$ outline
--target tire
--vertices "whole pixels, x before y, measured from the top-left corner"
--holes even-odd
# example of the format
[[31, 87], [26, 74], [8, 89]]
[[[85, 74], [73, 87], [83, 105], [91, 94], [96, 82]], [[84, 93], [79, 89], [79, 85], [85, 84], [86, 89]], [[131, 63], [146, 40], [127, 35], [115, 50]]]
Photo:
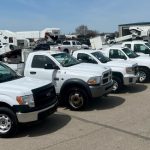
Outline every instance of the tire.
[[115, 93], [120, 92], [123, 86], [123, 85], [120, 78], [118, 77], [113, 77], [113, 81], [114, 83], [112, 91], [113, 92]]
[[66, 101], [68, 106], [71, 110], [75, 110], [75, 111], [84, 109], [86, 106], [89, 99], [89, 98], [86, 92], [84, 92], [86, 91], [78, 87], [74, 87], [70, 89], [69, 89], [66, 94]]
[[139, 75], [138, 82], [140, 83], [144, 83], [148, 81], [150, 77], [149, 76], [150, 74], [148, 70], [143, 68], [139, 68]]
[[15, 113], [13, 111], [6, 107], [1, 107], [0, 110], [0, 137], [4, 137], [3, 138], [7, 137], [11, 137], [15, 135], [17, 131], [18, 123]]
[[68, 49], [64, 49], [65, 54], [66, 53], [69, 53], [69, 50]]

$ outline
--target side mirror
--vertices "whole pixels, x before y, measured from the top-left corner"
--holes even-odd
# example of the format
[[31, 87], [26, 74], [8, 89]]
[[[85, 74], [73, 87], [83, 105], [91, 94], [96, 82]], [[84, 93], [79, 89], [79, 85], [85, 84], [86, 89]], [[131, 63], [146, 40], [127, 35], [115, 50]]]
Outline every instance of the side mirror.
[[125, 56], [121, 56], [121, 59], [127, 60], [127, 57]]
[[150, 49], [145, 49], [145, 54], [150, 54]]
[[53, 65], [51, 64], [45, 64], [44, 70], [45, 69], [53, 69]]
[[45, 64], [44, 70], [45, 69], [52, 69], [59, 70], [60, 68], [56, 65], [49, 64]]

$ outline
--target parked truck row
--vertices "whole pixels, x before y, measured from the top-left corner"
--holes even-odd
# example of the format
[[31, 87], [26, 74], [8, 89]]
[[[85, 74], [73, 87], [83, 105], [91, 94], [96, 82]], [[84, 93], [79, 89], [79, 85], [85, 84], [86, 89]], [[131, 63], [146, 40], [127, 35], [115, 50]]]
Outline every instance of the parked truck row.
[[[1, 58], [0, 69], [0, 105], [0, 136], [9, 136], [16, 132], [19, 123], [25, 123], [39, 120], [55, 112], [57, 108], [57, 104], [60, 103], [73, 110], [80, 110], [85, 108], [91, 100], [107, 95], [112, 92], [119, 92], [123, 86], [136, 84], [137, 81], [142, 83], [148, 81], [150, 77], [150, 58], [146, 56], [139, 56], [125, 45], [116, 45], [103, 48], [103, 50], [84, 50], [86, 49], [73, 51], [70, 53], [56, 50], [40, 51], [27, 50], [17, 53], [17, 57], [13, 55], [6, 55]], [[17, 73], [22, 73], [22, 76]]]

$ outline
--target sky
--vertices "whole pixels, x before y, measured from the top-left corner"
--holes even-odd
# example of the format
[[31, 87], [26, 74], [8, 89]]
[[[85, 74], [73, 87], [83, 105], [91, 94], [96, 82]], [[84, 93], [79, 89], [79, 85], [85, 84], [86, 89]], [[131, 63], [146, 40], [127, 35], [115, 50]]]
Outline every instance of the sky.
[[66, 34], [74, 32], [77, 27], [81, 25], [86, 25], [90, 29], [95, 30], [99, 32], [113, 32], [118, 30], [118, 25], [121, 24], [140, 22], [150, 22], [150, 0], [92, 0], [1, 0], [0, 7], [0, 30], [20, 31], [41, 30], [47, 27], [52, 28], [60, 28], [62, 32]]

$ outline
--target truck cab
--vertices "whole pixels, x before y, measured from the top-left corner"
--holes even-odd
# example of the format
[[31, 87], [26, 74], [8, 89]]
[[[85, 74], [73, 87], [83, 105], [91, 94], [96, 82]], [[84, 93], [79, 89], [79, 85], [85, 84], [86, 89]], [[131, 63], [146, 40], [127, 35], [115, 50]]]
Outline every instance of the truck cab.
[[125, 85], [129, 85], [136, 84], [137, 78], [138, 80], [138, 74], [137, 76], [138, 70], [138, 65], [135, 63], [131, 62], [127, 62], [123, 60], [118, 61], [120, 62], [114, 61], [113, 61], [109, 58], [103, 55], [103, 53], [99, 50], [78, 50], [73, 53], [73, 56], [79, 60], [86, 63], [90, 63], [97, 64], [101, 67], [102, 66], [110, 67], [112, 70], [112, 76], [114, 83], [113, 87], [113, 91], [116, 92], [120, 91], [124, 84]]
[[145, 56], [149, 56], [150, 54], [150, 44], [148, 42], [139, 40], [140, 41], [133, 41], [123, 42], [122, 45], [123, 47], [127, 47], [134, 51], [135, 52], [139, 55]]
[[29, 77], [24, 77], [19, 75], [3, 63], [0, 63], [0, 136], [3, 137], [11, 136], [15, 134], [19, 125], [19, 123], [26, 123], [36, 121], [40, 119], [42, 119], [55, 112], [57, 108], [57, 105], [58, 101], [56, 97], [56, 94], [55, 89], [53, 85], [50, 81], [43, 81], [38, 79], [34, 79]]
[[126, 47], [122, 47], [122, 45], [114, 45], [102, 50], [102, 51], [105, 55], [113, 60], [118, 61], [122, 60], [129, 61], [133, 62], [138, 64], [139, 68], [139, 77], [138, 81], [142, 83], [145, 82], [149, 81], [150, 79], [150, 61], [149, 57], [141, 56], [137, 54], [130, 49]]
[[77, 110], [81, 109], [85, 107], [88, 101], [94, 98], [100, 97], [109, 93], [112, 91], [113, 82], [112, 79], [112, 73], [110, 68], [106, 67], [100, 67], [95, 64], [91, 64], [81, 63], [76, 59], [67, 53], [55, 51], [40, 51], [36, 52], [30, 53], [27, 59], [24, 72], [24, 75], [29, 77], [47, 80], [51, 80], [55, 87], [57, 95], [59, 95], [60, 99], [63, 103], [67, 104], [70, 109]]

